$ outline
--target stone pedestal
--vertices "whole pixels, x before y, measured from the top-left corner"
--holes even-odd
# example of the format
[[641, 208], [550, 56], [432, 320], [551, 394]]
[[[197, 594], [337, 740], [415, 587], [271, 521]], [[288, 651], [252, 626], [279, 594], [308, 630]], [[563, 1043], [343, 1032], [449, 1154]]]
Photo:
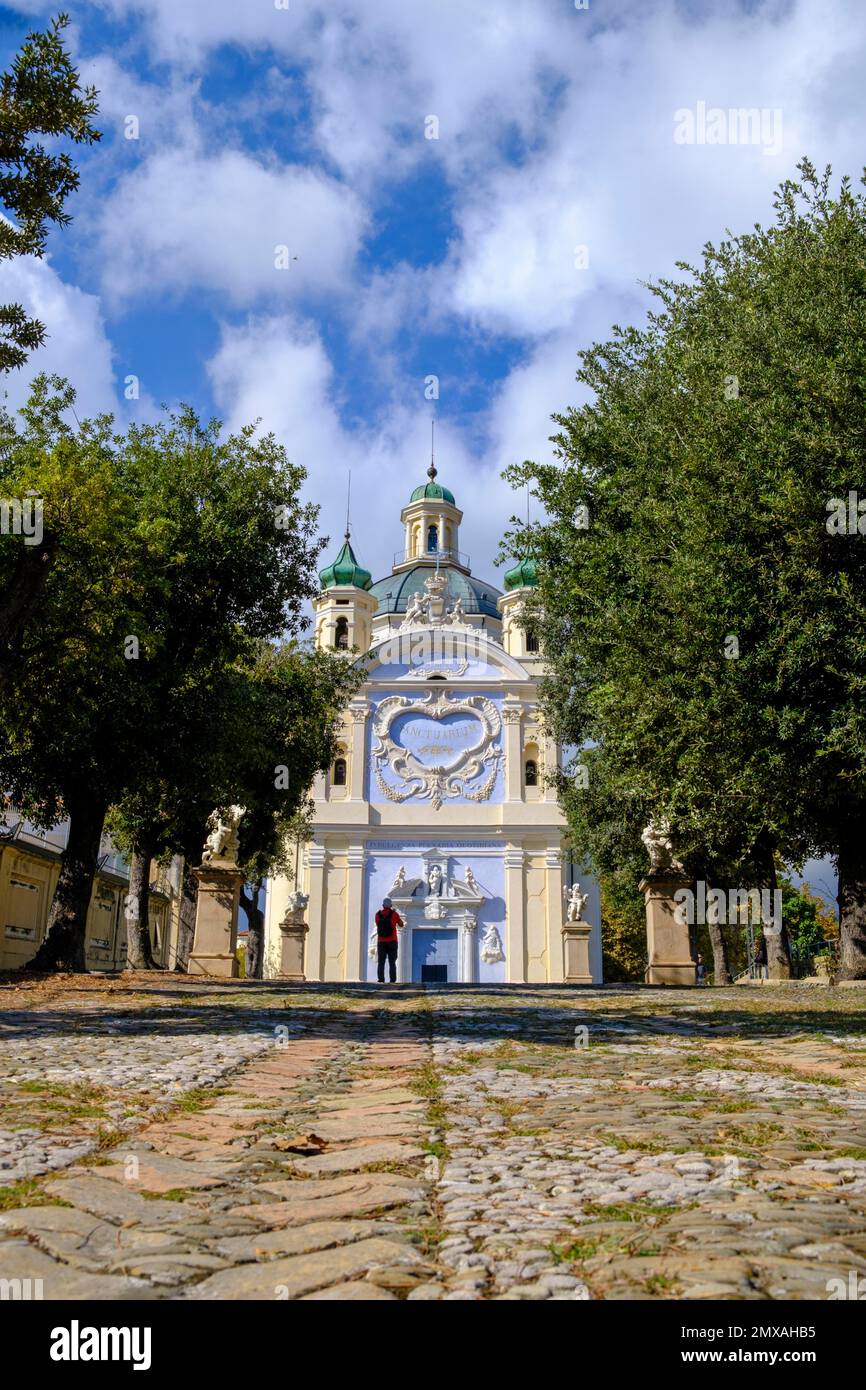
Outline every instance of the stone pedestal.
[[562, 933], [564, 953], [564, 980], [566, 984], [592, 984], [592, 976], [589, 955], [589, 945], [592, 928], [590, 923], [580, 922], [565, 922], [562, 927]]
[[691, 887], [691, 880], [677, 871], [666, 869], [652, 872], [638, 885], [645, 895], [647, 930], [648, 962], [645, 982], [651, 985], [672, 985], [695, 986], [697, 982], [697, 967], [691, 955], [689, 931], [684, 908], [680, 909], [683, 920], [679, 921], [676, 916], [677, 906], [673, 896], [677, 890]]
[[198, 884], [194, 942], [188, 965], [188, 974], [233, 978], [238, 976], [239, 968], [236, 953], [239, 897], [244, 875], [234, 861], [215, 858], [191, 871]]
[[281, 936], [281, 951], [280, 978], [303, 983], [306, 979], [304, 967], [306, 937], [310, 927], [303, 921], [303, 912], [289, 911], [279, 925]]

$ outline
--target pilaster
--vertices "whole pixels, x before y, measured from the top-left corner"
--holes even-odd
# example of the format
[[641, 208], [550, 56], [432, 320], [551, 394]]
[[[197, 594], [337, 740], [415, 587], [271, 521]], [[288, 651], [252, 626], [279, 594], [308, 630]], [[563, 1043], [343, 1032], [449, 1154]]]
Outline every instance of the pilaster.
[[521, 706], [505, 702], [502, 709], [502, 716], [505, 727], [506, 774], [506, 802], [519, 802], [523, 800], [523, 749], [522, 720], [523, 710]]
[[548, 847], [545, 857], [546, 897], [546, 923], [547, 977], [550, 982], [560, 982], [563, 978], [563, 959], [561, 947], [561, 934], [564, 900], [563, 890], [564, 876], [561, 850], [558, 845]]
[[349, 714], [351, 718], [350, 773], [349, 800], [362, 802], [365, 798], [365, 783], [367, 759], [366, 754], [367, 739], [366, 735], [367, 725], [372, 709], [367, 701], [350, 703]]
[[348, 871], [347, 876], [345, 946], [344, 954], [345, 964], [344, 979], [359, 982], [362, 978], [362, 952], [366, 949], [371, 925], [366, 922], [364, 899], [364, 873], [366, 861], [366, 850], [363, 844], [350, 846], [347, 853]]
[[511, 983], [522, 983], [526, 977], [525, 940], [525, 886], [524, 882], [525, 862], [523, 847], [509, 845], [505, 851], [504, 858], [506, 893], [506, 980]]
[[312, 843], [306, 849], [307, 880], [309, 897], [308, 910], [308, 920], [310, 929], [308, 941], [307, 977], [312, 980], [321, 980], [323, 976], [323, 945], [326, 899], [327, 851], [323, 845]]

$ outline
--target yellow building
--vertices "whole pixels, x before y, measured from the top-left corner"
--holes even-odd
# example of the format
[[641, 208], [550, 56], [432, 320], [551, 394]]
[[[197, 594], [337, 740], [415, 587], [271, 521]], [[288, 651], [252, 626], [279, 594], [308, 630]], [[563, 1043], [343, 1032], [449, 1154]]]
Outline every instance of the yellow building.
[[[65, 822], [47, 831], [39, 830], [12, 811], [7, 811], [4, 823], [0, 823], [0, 970], [21, 969], [35, 954], [45, 935], [48, 916], [60, 869], [60, 858], [66, 842], [67, 828]], [[129, 879], [128, 865], [106, 837], [101, 847], [87, 922], [86, 961], [88, 970], [119, 970], [126, 962], [126, 926], [124, 908]], [[175, 858], [167, 868], [153, 863], [149, 918], [154, 957], [161, 966], [174, 968], [180, 922], [182, 860]]]

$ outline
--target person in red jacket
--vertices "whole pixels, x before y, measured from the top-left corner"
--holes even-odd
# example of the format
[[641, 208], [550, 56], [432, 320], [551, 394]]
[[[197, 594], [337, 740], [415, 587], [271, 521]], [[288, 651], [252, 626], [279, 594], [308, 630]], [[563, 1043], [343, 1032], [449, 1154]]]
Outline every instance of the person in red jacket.
[[381, 909], [376, 913], [375, 921], [377, 931], [378, 981], [384, 983], [384, 973], [385, 961], [388, 960], [390, 984], [396, 982], [396, 966], [398, 950], [398, 939], [397, 928], [404, 926], [400, 916], [392, 907], [390, 898], [385, 896]]

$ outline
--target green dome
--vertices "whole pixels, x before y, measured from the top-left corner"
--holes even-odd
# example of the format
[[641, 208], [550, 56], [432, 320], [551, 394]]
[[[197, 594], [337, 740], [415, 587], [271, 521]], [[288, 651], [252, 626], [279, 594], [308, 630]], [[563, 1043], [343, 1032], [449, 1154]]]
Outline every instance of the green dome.
[[334, 561], [320, 572], [320, 579], [323, 589], [339, 586], [352, 586], [368, 591], [373, 583], [371, 573], [360, 566], [353, 551], [347, 534], [343, 546]]
[[511, 569], [504, 576], [505, 591], [509, 591], [524, 587], [534, 587], [537, 583], [536, 561], [530, 557], [525, 556]]
[[455, 499], [451, 491], [434, 481], [431, 481], [415, 488], [411, 495], [410, 502], [426, 499], [441, 500], [456, 506]]
[[[482, 614], [498, 620], [497, 600], [500, 596], [499, 590], [490, 584], [449, 566], [443, 566], [440, 571], [447, 581], [444, 597], [449, 607], [459, 598], [466, 614]], [[431, 565], [419, 564], [376, 581], [371, 590], [378, 603], [377, 613], [405, 613], [413, 594], [424, 593], [424, 582], [433, 572]]]

